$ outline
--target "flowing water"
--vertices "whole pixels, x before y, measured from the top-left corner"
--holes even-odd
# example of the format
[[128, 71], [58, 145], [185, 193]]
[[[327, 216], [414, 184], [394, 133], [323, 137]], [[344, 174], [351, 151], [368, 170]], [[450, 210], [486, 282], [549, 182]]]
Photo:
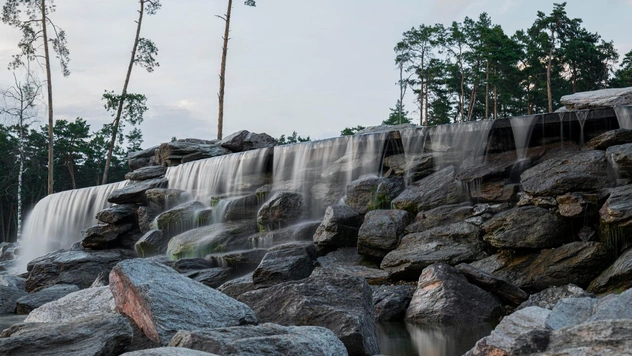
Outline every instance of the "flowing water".
[[589, 110], [584, 110], [580, 111], [575, 111], [580, 127], [580, 146], [583, 146], [585, 141], [584, 136], [584, 129], [585, 123], [590, 112]]
[[614, 110], [616, 114], [620, 129], [621, 128], [628, 129], [632, 129], [632, 105], [629, 105], [625, 106], [618, 106], [614, 107]]
[[483, 120], [471, 122], [436, 126], [429, 130], [429, 138], [430, 144], [426, 143], [425, 148], [437, 153], [433, 156], [434, 160], [435, 170], [439, 170], [449, 165], [454, 164], [458, 167], [466, 158], [471, 158], [473, 163], [483, 163], [485, 154], [487, 147], [487, 141], [493, 124], [493, 120]]
[[512, 117], [509, 119], [511, 124], [516, 150], [518, 161], [524, 160], [527, 156], [527, 151], [533, 129], [535, 125], [537, 117], [536, 115], [531, 115], [525, 116]]
[[563, 144], [564, 140], [563, 122], [566, 112], [559, 112], [558, 114], [560, 122], [560, 140]]

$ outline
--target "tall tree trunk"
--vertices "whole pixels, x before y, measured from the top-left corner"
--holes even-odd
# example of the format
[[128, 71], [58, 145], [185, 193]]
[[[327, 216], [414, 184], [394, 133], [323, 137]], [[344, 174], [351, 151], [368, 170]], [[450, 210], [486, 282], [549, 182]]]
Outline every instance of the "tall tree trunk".
[[122, 112], [127, 93], [127, 90], [133, 67], [136, 53], [139, 41], [144, 11], [145, 0], [139, 0], [140, 7], [136, 33], [132, 51], [124, 84], [119, 101], [116, 115], [114, 121], [110, 143], [107, 156], [102, 180], [101, 184], [106, 184], [107, 182], [109, 169], [115, 145]]
[[218, 110], [218, 139], [221, 140], [223, 135], [223, 121], [224, 109], [225, 87], [225, 80], [226, 64], [228, 45], [230, 28], [230, 24], [232, 8], [232, 0], [228, 0], [228, 5], [224, 20], [225, 20], [225, 30], [223, 38], [222, 58], [221, 60], [220, 75], [219, 92], [218, 97], [219, 101]]
[[462, 61], [463, 60], [459, 59], [459, 65], [461, 77], [461, 84], [460, 82], [461, 90], [460, 107], [460, 111], [461, 121], [464, 121], [464, 103], [465, 101], [464, 94], [465, 89], [464, 88], [464, 81], [465, 79], [463, 66]]
[[427, 127], [429, 124], [429, 87], [428, 82], [429, 84], [429, 78], [426, 78], [425, 83], [425, 92], [424, 96], [425, 100], [425, 123]]
[[548, 108], [548, 112], [551, 113], [553, 112], [552, 104], [551, 81], [552, 58], [555, 45], [555, 31], [551, 28], [551, 32], [552, 40], [551, 47], [549, 51], [547, 67], [547, 90]]
[[403, 107], [403, 101], [405, 92], [405, 88], [403, 78], [403, 62], [400, 62], [399, 70], [400, 84], [400, 94], [398, 112], [398, 123], [400, 124], [402, 123]]
[[[498, 95], [497, 86], [495, 83], [493, 88], [494, 106], [494, 119], [497, 119], [498, 115], [497, 105], [498, 103]], [[495, 78], [497, 74], [497, 69], [498, 68], [494, 67], [494, 74]]]
[[45, 0], [41, 0], [42, 26], [42, 32], [44, 48], [45, 66], [47, 81], [48, 118], [48, 178], [47, 187], [48, 185], [47, 193], [51, 195], [54, 191], [54, 176], [53, 133], [54, 120], [53, 111], [53, 103], [52, 86], [51, 71], [49, 49], [47, 31], [47, 21]]
[[21, 237], [22, 227], [22, 205], [23, 207], [22, 194], [23, 179], [24, 169], [24, 145], [23, 122], [23, 117], [21, 117], [19, 127], [20, 131], [19, 154], [19, 164], [18, 179], [17, 202], [17, 237], [18, 241]]
[[487, 59], [486, 68], [486, 77], [485, 96], [485, 118], [489, 120], [489, 63], [489, 59]]

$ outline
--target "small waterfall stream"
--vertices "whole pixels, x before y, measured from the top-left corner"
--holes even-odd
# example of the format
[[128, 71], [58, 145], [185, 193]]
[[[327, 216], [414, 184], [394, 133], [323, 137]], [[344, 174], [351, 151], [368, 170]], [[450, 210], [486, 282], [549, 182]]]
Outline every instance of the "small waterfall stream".
[[585, 142], [584, 135], [584, 129], [585, 123], [590, 112], [589, 110], [583, 110], [581, 111], [576, 111], [576, 116], [578, 120], [580, 127], [580, 146], [583, 146]]
[[483, 163], [489, 134], [493, 124], [494, 120], [482, 120], [463, 123], [435, 126], [429, 130], [430, 148], [427, 144], [424, 146], [434, 152], [443, 152], [447, 154], [434, 156], [435, 170], [438, 170], [452, 164], [456, 164], [457, 166], [467, 158], [472, 159], [471, 163]]
[[509, 119], [511, 124], [516, 149], [517, 157], [518, 161], [524, 160], [527, 156], [527, 151], [533, 130], [537, 118], [536, 114], [527, 116], [512, 117]]
[[629, 105], [625, 106], [618, 106], [614, 107], [614, 110], [616, 114], [620, 129], [621, 128], [628, 129], [632, 129], [632, 105]]

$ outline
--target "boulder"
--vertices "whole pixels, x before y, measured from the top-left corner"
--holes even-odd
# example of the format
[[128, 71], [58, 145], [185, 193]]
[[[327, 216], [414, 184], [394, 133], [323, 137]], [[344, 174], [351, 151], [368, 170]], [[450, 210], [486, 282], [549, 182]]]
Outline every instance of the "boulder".
[[619, 129], [608, 131], [588, 141], [584, 147], [584, 149], [605, 150], [610, 147], [613, 146], [625, 144], [632, 142], [632, 130], [628, 129]]
[[16, 356], [54, 356], [58, 355], [73, 356], [96, 356], [117, 355], [123, 352], [131, 343], [133, 331], [131, 325], [124, 316], [113, 314], [100, 314], [88, 318], [84, 318], [72, 321], [47, 323], [26, 323], [16, 324], [9, 328], [4, 330], [0, 336], [0, 354]]
[[233, 152], [218, 145], [215, 141], [192, 140], [186, 139], [161, 144], [157, 152], [157, 164], [163, 166], [176, 166], [182, 163], [190, 161], [220, 156], [231, 153]]
[[[208, 327], [220, 327], [253, 324], [257, 322], [256, 318], [252, 310], [245, 305], [213, 289], [179, 274], [172, 269], [158, 263], [140, 259], [132, 259], [120, 263], [115, 266], [110, 274], [110, 288], [114, 297], [117, 311], [133, 319], [147, 337], [154, 342], [166, 345], [178, 330], [193, 330]], [[183, 305], [187, 308], [186, 318], [181, 317]]]
[[579, 287], [573, 284], [567, 284], [567, 285], [551, 287], [530, 295], [527, 301], [523, 302], [517, 309], [522, 309], [533, 306], [552, 310], [559, 301], [566, 298], [578, 298], [595, 297], [595, 295], [586, 291]]
[[434, 162], [433, 160], [434, 156], [432, 153], [428, 154], [413, 153], [407, 152], [409, 153], [389, 156], [384, 158], [384, 165], [389, 168], [389, 170], [399, 175], [403, 175], [407, 177], [409, 181], [416, 181], [429, 175], [434, 172]]
[[275, 194], [266, 202], [262, 205], [257, 214], [257, 223], [270, 229], [284, 227], [299, 220], [304, 215], [304, 203], [302, 195], [298, 193], [288, 192], [280, 192]]
[[374, 310], [372, 300], [372, 293], [369, 286], [363, 279], [345, 275], [320, 274], [298, 281], [285, 282], [266, 288], [244, 293], [238, 299], [252, 307], [261, 322], [269, 322], [284, 325], [308, 325], [325, 327], [333, 331], [340, 340], [344, 343], [349, 355], [373, 355], [379, 352], [375, 331]]
[[628, 319], [622, 320], [603, 320], [585, 323], [575, 326], [556, 330], [551, 333], [548, 345], [543, 355], [629, 355], [632, 348], [632, 341], [630, 338], [632, 331], [632, 320]]
[[18, 289], [23, 290], [25, 289], [25, 285], [26, 279], [22, 277], [13, 275], [11, 274], [3, 274], [5, 275], [0, 275], [0, 286], [11, 287]]
[[376, 320], [381, 322], [386, 321], [396, 321], [403, 320], [406, 312], [416, 288], [414, 285], [381, 285], [379, 286], [373, 286], [373, 302], [375, 310], [375, 316]]
[[155, 153], [159, 146], [154, 146], [147, 149], [130, 153], [128, 155], [128, 163], [131, 171], [133, 171], [151, 164], [155, 155]]
[[161, 210], [148, 206], [140, 206], [137, 210], [137, 218], [140, 232], [144, 234], [151, 230], [152, 230], [152, 223], [156, 216], [160, 215]]
[[570, 193], [556, 197], [558, 205], [558, 213], [564, 217], [582, 219], [586, 222], [587, 221], [596, 220], [599, 201], [599, 197], [597, 194], [577, 193]]
[[174, 261], [174, 263], [170, 265], [173, 269], [180, 273], [187, 273], [193, 271], [205, 269], [213, 267], [213, 263], [203, 258], [185, 258]]
[[485, 272], [465, 263], [462, 263], [455, 267], [467, 278], [467, 280], [471, 283], [491, 293], [500, 299], [504, 303], [513, 306], [517, 306], [524, 302], [528, 299], [529, 295], [521, 289], [517, 287], [513, 284], [505, 280], [498, 278], [491, 274]]
[[167, 255], [173, 258], [179, 259], [189, 257], [203, 257], [212, 253], [221, 253], [234, 250], [239, 250], [248, 248], [248, 237], [256, 231], [256, 225], [251, 221], [241, 221], [239, 222], [222, 223], [205, 226], [190, 230], [175, 236], [169, 241], [167, 249]]
[[83, 238], [81, 242], [81, 246], [87, 249], [97, 250], [101, 250], [110, 248], [121, 247], [123, 236], [133, 231], [133, 224], [129, 223], [128, 224], [116, 225], [106, 224], [108, 225], [98, 225], [88, 228], [83, 234]]
[[254, 270], [261, 262], [267, 252], [267, 249], [249, 249], [247, 250], [237, 251], [225, 253], [207, 255], [205, 258], [210, 261], [212, 267], [233, 267], [237, 272], [250, 271]]
[[363, 222], [363, 218], [357, 211], [346, 205], [334, 205], [327, 208], [323, 219], [313, 236], [313, 240], [320, 254], [326, 253], [341, 247], [355, 247], [357, 244], [358, 231]]
[[392, 206], [397, 209], [408, 211], [415, 214], [419, 211], [428, 210], [443, 205], [461, 203], [466, 197], [465, 192], [460, 183], [455, 178], [455, 167], [449, 166], [409, 186], [398, 196], [392, 202]]
[[610, 184], [607, 174], [603, 173], [607, 171], [607, 163], [604, 151], [589, 150], [575, 154], [547, 160], [523, 172], [520, 177], [522, 186], [524, 191], [534, 196], [553, 196], [565, 194], [569, 192], [590, 191], [599, 190], [606, 187]]
[[122, 188], [116, 190], [111, 193], [108, 198], [108, 202], [116, 204], [138, 204], [145, 205], [146, 201], [145, 192], [150, 189], [157, 188], [165, 188], [168, 184], [168, 180], [165, 178], [157, 178], [143, 181], [133, 182], [128, 184]]
[[606, 156], [608, 160], [615, 170], [619, 177], [624, 178], [632, 178], [632, 143], [628, 143], [621, 145], [613, 146], [609, 147], [606, 151]]
[[478, 341], [475, 346], [463, 356], [481, 356], [496, 355], [500, 356], [521, 355], [527, 355], [539, 352], [544, 351], [549, 343], [550, 330], [546, 325], [546, 320], [551, 312], [549, 310], [533, 306], [515, 312], [504, 318], [492, 332], [490, 335]]
[[589, 322], [602, 320], [621, 319], [632, 319], [632, 309], [629, 307], [632, 302], [632, 290], [627, 290], [619, 294], [614, 294], [598, 299], [594, 308], [590, 310], [591, 314], [587, 321]]
[[309, 242], [313, 241], [314, 235], [320, 224], [320, 221], [305, 221], [307, 222], [302, 222], [280, 229], [260, 232], [249, 237], [249, 245], [258, 248], [267, 248], [281, 244], [291, 242], [302, 241]]
[[358, 233], [358, 241], [357, 245], [359, 254], [370, 257], [380, 259], [397, 247], [404, 232], [405, 227], [413, 220], [413, 215], [407, 211], [401, 210], [372, 210], [367, 213], [361, 226]]
[[230, 279], [233, 275], [234, 269], [230, 267], [216, 267], [205, 269], [197, 270], [185, 273], [186, 276], [194, 280], [212, 288], [217, 288]]
[[591, 282], [587, 289], [591, 292], [600, 294], [603, 293], [613, 293], [632, 288], [632, 249], [628, 249], [609, 267], [605, 270], [596, 278]]
[[135, 204], [123, 204], [121, 205], [115, 205], [109, 208], [104, 209], [97, 213], [96, 219], [103, 223], [116, 225], [133, 222], [135, 219], [136, 211], [139, 207]]
[[273, 147], [277, 145], [278, 143], [276, 139], [264, 133], [259, 134], [250, 132], [246, 130], [241, 130], [230, 135], [224, 138], [219, 144], [223, 147], [235, 152], [239, 152], [257, 149]]
[[314, 244], [299, 244], [295, 243], [276, 246], [267, 252], [259, 265], [255, 270], [253, 276], [253, 282], [256, 289], [265, 288], [282, 282], [301, 279], [309, 277], [312, 272], [316, 258], [316, 250]]
[[245, 275], [238, 278], [233, 279], [224, 283], [217, 288], [217, 290], [233, 298], [237, 299], [240, 295], [250, 291], [255, 290], [253, 279], [253, 272]]
[[169, 235], [163, 235], [162, 230], [148, 230], [134, 245], [134, 249], [139, 257], [149, 257], [166, 253], [168, 244], [170, 239]]
[[424, 269], [419, 279], [418, 284], [406, 313], [406, 320], [428, 325], [458, 325], [467, 323], [480, 324], [497, 320], [504, 313], [504, 309], [498, 300], [489, 293], [474, 285], [469, 283], [465, 277], [455, 268], [445, 263], [432, 264]]
[[109, 286], [88, 288], [71, 293], [61, 298], [38, 307], [32, 311], [25, 319], [24, 323], [59, 323], [91, 318], [104, 314], [115, 314], [115, 308], [114, 299]]
[[22, 289], [18, 289], [17, 287], [9, 286], [0, 286], [0, 314], [11, 314], [15, 313], [16, 309], [16, 303], [21, 297], [29, 295], [28, 293]]
[[312, 273], [344, 274], [365, 279], [371, 285], [377, 285], [385, 283], [388, 279], [388, 272], [382, 270], [372, 261], [366, 259], [358, 253], [357, 248], [342, 248], [318, 258], [317, 261], [320, 266]]
[[181, 204], [158, 215], [152, 224], [152, 228], [161, 230], [164, 236], [172, 237], [184, 232], [195, 228], [199, 226], [197, 212], [200, 210], [204, 209], [204, 205], [197, 201], [193, 201]]
[[29, 276], [26, 281], [26, 291], [33, 292], [57, 284], [72, 284], [76, 285], [80, 288], [86, 288], [90, 286], [99, 275], [103, 273], [107, 275], [115, 264], [123, 260], [137, 257], [133, 251], [121, 249], [114, 249], [112, 250], [91, 251], [89, 250], [59, 250], [38, 258], [30, 262], [27, 266]]
[[145, 193], [145, 198], [149, 206], [155, 209], [162, 210], [170, 209], [193, 199], [190, 193], [183, 190], [178, 189], [162, 188], [155, 188], [153, 189], [148, 189]]
[[468, 204], [452, 204], [442, 206], [426, 211], [420, 211], [416, 216], [415, 221], [406, 227], [405, 234], [421, 232], [440, 226], [448, 225], [466, 220], [474, 214], [474, 210], [472, 206]]
[[45, 288], [31, 294], [26, 295], [18, 299], [16, 303], [16, 314], [29, 314], [32, 310], [45, 304], [59, 299], [71, 293], [78, 291], [80, 289], [75, 285], [58, 284], [53, 286]]
[[182, 347], [159, 347], [161, 348], [156, 348], [127, 352], [120, 356], [217, 356], [217, 355], [206, 352], [194, 350]]
[[218, 209], [222, 204], [223, 213], [221, 217], [222, 221], [232, 221], [246, 219], [256, 219], [259, 208], [259, 200], [256, 194], [252, 194], [247, 196], [226, 200], [222, 200], [216, 209]]
[[501, 212], [497, 214], [481, 226], [485, 234], [482, 238], [496, 248], [515, 249], [525, 248], [538, 249], [556, 247], [560, 246], [569, 240], [569, 236], [573, 236], [568, 232], [567, 223], [554, 213], [546, 209], [534, 206], [523, 206]]
[[193, 331], [179, 331], [170, 342], [170, 346], [184, 347], [224, 355], [254, 356], [265, 355], [308, 355], [335, 356], [347, 354], [345, 346], [331, 330], [316, 326], [283, 326], [270, 323], [265, 323], [260, 325], [211, 329], [204, 329]]
[[345, 202], [352, 208], [361, 214], [366, 214], [368, 211], [378, 209], [388, 209], [392, 200], [396, 197], [403, 191], [405, 187], [403, 178], [398, 176], [390, 178], [374, 177], [360, 178], [350, 183], [346, 188], [346, 195]]
[[560, 300], [553, 308], [546, 321], [547, 327], [553, 330], [556, 330], [567, 327], [572, 327], [585, 322], [592, 316], [594, 310], [598, 303], [597, 299], [588, 297], [581, 298], [565, 298]]
[[125, 174], [125, 179], [128, 180], [139, 181], [151, 179], [164, 177], [167, 171], [167, 167], [161, 166], [146, 166], [132, 171]]
[[605, 243], [617, 254], [632, 246], [632, 240], [624, 238], [632, 233], [632, 185], [625, 185], [613, 189], [605, 203], [599, 211], [600, 219], [600, 240]]
[[626, 88], [613, 88], [590, 91], [579, 92], [569, 95], [565, 95], [560, 98], [560, 102], [570, 111], [578, 110], [593, 109], [623, 105], [628, 105], [632, 104], [632, 87], [628, 87]]
[[403, 237], [399, 246], [385, 256], [381, 263], [380, 268], [390, 273], [392, 279], [400, 279], [413, 280], [418, 279], [423, 269], [434, 263], [442, 262], [454, 265], [464, 262], [470, 262], [484, 257], [484, 245], [479, 237], [480, 231], [476, 226], [463, 222], [434, 228], [420, 233], [409, 234]]

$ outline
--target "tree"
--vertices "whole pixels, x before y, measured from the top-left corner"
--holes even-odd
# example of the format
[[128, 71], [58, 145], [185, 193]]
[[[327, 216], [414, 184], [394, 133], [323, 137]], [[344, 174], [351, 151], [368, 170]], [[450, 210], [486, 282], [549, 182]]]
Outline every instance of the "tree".
[[[43, 59], [46, 74], [48, 115], [48, 194], [52, 194], [54, 190], [53, 148], [53, 125], [54, 119], [51, 71], [51, 55], [49, 49], [49, 41], [52, 46], [54, 52], [60, 63], [63, 75], [67, 77], [70, 73], [68, 68], [69, 54], [65, 32], [53, 23], [49, 15], [56, 10], [52, 0], [7, 0], [2, 9], [2, 22], [20, 30], [23, 36], [18, 45], [21, 51], [19, 54], [13, 56], [13, 60], [9, 65], [10, 70], [23, 66], [28, 66], [29, 62]], [[53, 31], [54, 35], [49, 37], [48, 28], [49, 24]], [[39, 42], [43, 47], [43, 55], [39, 53]], [[26, 16], [22, 16], [24, 12]]]
[[614, 73], [614, 77], [610, 82], [610, 87], [623, 87], [632, 86], [632, 50], [626, 53], [619, 69]]
[[408, 124], [412, 121], [407, 117], [409, 112], [405, 109], [403, 104], [398, 100], [395, 107], [390, 109], [391, 112], [388, 119], [383, 121], [381, 125], [391, 125]]
[[[219, 80], [219, 88], [218, 99], [219, 103], [218, 108], [218, 139], [222, 140], [223, 122], [224, 108], [225, 86], [225, 79], [226, 65], [231, 18], [232, 8], [232, 0], [228, 0], [226, 15], [221, 16], [220, 14], [215, 16], [225, 21], [225, 29], [223, 39], [222, 55], [221, 62]], [[255, 7], [256, 5], [255, 0], [247, 0], [243, 3], [248, 6]]]
[[160, 9], [161, 5], [159, 0], [139, 0], [140, 9], [138, 11], [137, 26], [130, 59], [122, 91], [120, 95], [116, 95], [112, 92], [106, 91], [102, 99], [106, 101], [105, 108], [113, 114], [114, 118], [112, 126], [110, 142], [109, 146], [101, 183], [104, 184], [108, 182], [108, 174], [117, 138], [121, 132], [122, 124], [121, 119], [129, 122], [134, 125], [142, 122], [144, 113], [147, 109], [146, 104], [146, 96], [139, 94], [134, 94], [128, 93], [128, 87], [132, 71], [135, 64], [144, 68], [149, 72], [153, 72], [154, 68], [160, 66], [155, 57], [159, 51], [156, 46], [151, 40], [140, 37], [144, 14], [153, 15]]
[[366, 128], [366, 127], [359, 125], [358, 126], [350, 128], [346, 128], [341, 131], [341, 136], [348, 136], [353, 135]]
[[55, 150], [60, 161], [59, 163], [67, 169], [69, 176], [72, 189], [77, 189], [77, 185], [75, 175], [75, 167], [78, 162], [85, 162], [88, 148], [88, 140], [90, 137], [90, 127], [83, 118], [77, 117], [74, 122], [69, 122], [65, 120], [57, 120], [54, 127], [55, 141], [56, 146]]
[[278, 140], [278, 144], [281, 145], [296, 143], [305, 142], [311, 141], [310, 137], [308, 136], [304, 138], [298, 135], [296, 131], [292, 131], [294, 132], [290, 135], [286, 137], [285, 135], [281, 135]]

